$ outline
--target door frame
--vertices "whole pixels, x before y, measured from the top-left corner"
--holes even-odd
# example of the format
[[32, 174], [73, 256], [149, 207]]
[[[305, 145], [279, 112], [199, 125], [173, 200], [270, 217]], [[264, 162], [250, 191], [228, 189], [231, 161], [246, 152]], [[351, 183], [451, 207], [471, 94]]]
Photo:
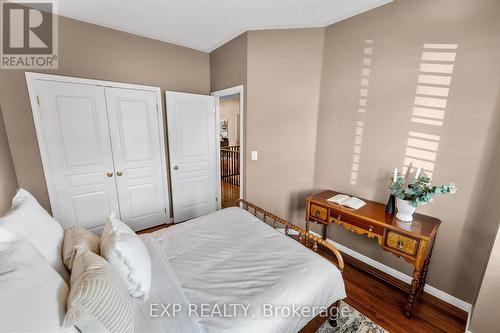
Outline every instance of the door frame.
[[[240, 98], [240, 134], [239, 132], [240, 147], [240, 199], [245, 199], [245, 188], [246, 188], [244, 180], [245, 180], [245, 157], [246, 153], [245, 144], [245, 140], [244, 140], [246, 131], [245, 124], [244, 95], [244, 85], [239, 85], [225, 89], [216, 91], [211, 93], [212, 96], [218, 97], [217, 101], [217, 105], [216, 116], [218, 129], [219, 129], [220, 125], [220, 114], [219, 101], [220, 97], [223, 97], [231, 95], [239, 94]], [[220, 166], [220, 140], [219, 136], [220, 132], [219, 130], [217, 131], [218, 149], [218, 167], [219, 165], [218, 176], [219, 180], [218, 184], [219, 206], [219, 210], [221, 207], [221, 200], [222, 202], [221, 191]]]
[[54, 181], [52, 177], [52, 171], [48, 155], [48, 150], [46, 144], [44, 131], [41, 116], [41, 112], [36, 89], [35, 82], [38, 80], [96, 86], [136, 90], [147, 91], [155, 93], [158, 118], [158, 124], [160, 131], [160, 138], [161, 162], [164, 193], [164, 198], [166, 210], [166, 222], [171, 223], [169, 191], [169, 179], [166, 166], [165, 125], [161, 95], [161, 88], [157, 87], [109, 81], [82, 78], [48, 74], [29, 72], [25, 72], [27, 85], [35, 127], [42, 163], [45, 178], [52, 212], [55, 217], [60, 215], [60, 211], [56, 198], [56, 193]]

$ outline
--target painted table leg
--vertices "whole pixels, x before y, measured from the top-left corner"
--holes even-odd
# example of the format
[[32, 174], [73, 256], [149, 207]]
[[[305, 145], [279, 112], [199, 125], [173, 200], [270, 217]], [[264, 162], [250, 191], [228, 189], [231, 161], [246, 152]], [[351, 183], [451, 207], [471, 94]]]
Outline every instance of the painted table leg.
[[[308, 218], [306, 221], [306, 228], [305, 228], [307, 233], [309, 233], [310, 222]], [[307, 247], [308, 239], [307, 237], [304, 237], [304, 243]]]
[[405, 316], [409, 318], [411, 317], [415, 304], [418, 292], [420, 286], [421, 276], [421, 270], [416, 268], [413, 274], [413, 278], [409, 294], [408, 301], [405, 307]]
[[428, 270], [429, 265], [433, 250], [433, 245], [427, 257], [424, 262], [421, 279], [420, 282], [420, 286], [418, 294], [420, 294], [424, 289], [426, 281]]
[[322, 234], [322, 239], [325, 240], [326, 240], [327, 236], [327, 226], [325, 225], [323, 225]]

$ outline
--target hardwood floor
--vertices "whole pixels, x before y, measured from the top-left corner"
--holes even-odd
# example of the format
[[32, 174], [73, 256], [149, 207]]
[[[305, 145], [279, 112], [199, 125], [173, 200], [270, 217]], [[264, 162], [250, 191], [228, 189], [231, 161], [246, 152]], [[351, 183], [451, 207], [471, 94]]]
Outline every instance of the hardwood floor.
[[221, 192], [222, 200], [221, 204], [222, 208], [237, 206], [236, 201], [239, 199], [240, 195], [240, 187], [236, 185], [234, 185], [224, 181], [221, 181]]
[[146, 229], [141, 230], [136, 232], [136, 233], [140, 235], [141, 234], [145, 234], [150, 233], [166, 228], [168, 228], [175, 225], [174, 223], [166, 223], [157, 226]]
[[348, 264], [345, 269], [344, 276], [348, 296], [346, 302], [390, 332], [464, 332], [467, 318], [466, 313], [428, 294], [424, 293], [418, 301], [416, 308], [411, 319], [406, 318], [402, 311], [407, 299], [407, 294], [359, 270]]
[[[405, 317], [402, 310], [407, 300], [407, 294], [395, 287], [388, 284], [383, 280], [394, 279], [379, 271], [378, 278], [355, 267], [365, 265], [346, 255], [342, 254], [346, 260], [343, 276], [347, 292], [347, 297], [344, 301], [391, 333], [399, 332], [410, 333], [416, 332], [420, 333], [437, 332], [464, 332], [467, 319], [467, 313], [424, 292], [419, 298], [411, 319]], [[315, 317], [300, 333], [314, 333], [324, 321]], [[335, 262], [333, 256], [320, 250], [319, 253], [330, 261]], [[404, 288], [408, 286], [401, 282], [401, 287]]]
[[[400, 333], [459, 332], [464, 333], [467, 317], [467, 313], [426, 293], [421, 294], [411, 319], [406, 318], [402, 311], [408, 296], [401, 290], [383, 281], [392, 278], [381, 272], [377, 272], [377, 277], [359, 270], [356, 266], [362, 266], [363, 264], [344, 254], [346, 261], [343, 275], [348, 296], [344, 301], [391, 333]], [[314, 333], [322, 325], [326, 318], [315, 317], [299, 333]], [[139, 233], [147, 233], [173, 226], [173, 224], [167, 224], [138, 232]], [[320, 248], [317, 252], [330, 261], [335, 262], [334, 257]], [[401, 282], [401, 289], [408, 286]]]

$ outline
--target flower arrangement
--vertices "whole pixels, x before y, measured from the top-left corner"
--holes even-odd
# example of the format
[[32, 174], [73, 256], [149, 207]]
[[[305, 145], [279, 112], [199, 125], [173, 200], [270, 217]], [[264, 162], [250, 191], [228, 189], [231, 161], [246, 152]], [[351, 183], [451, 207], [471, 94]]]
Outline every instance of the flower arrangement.
[[396, 180], [390, 185], [391, 194], [400, 199], [408, 202], [411, 206], [416, 207], [422, 204], [424, 204], [432, 200], [435, 196], [451, 194], [455, 193], [457, 190], [456, 185], [452, 183], [446, 185], [436, 186], [432, 186], [429, 178], [425, 175], [417, 176], [413, 181], [413, 182], [406, 185], [406, 179], [401, 176], [395, 176]]

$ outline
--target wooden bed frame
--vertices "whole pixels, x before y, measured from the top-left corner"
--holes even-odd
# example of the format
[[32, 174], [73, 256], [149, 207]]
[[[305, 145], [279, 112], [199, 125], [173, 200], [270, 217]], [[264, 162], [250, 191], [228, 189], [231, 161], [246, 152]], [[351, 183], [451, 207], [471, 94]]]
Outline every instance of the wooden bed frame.
[[[276, 229], [279, 224], [285, 226], [285, 233], [287, 236], [290, 229], [298, 232], [298, 242], [310, 249], [307, 242], [312, 241], [312, 249], [317, 252], [319, 244], [334, 255], [337, 259], [337, 263], [336, 265], [342, 274], [344, 267], [344, 260], [339, 250], [331, 244], [326, 241], [291, 223], [277, 216], [262, 208], [243, 199], [239, 199], [237, 202], [238, 206], [248, 211], [261, 220], [266, 223], [269, 221], [272, 222], [272, 226]], [[329, 306], [334, 309], [329, 319], [330, 326], [336, 327], [338, 323], [337, 322], [338, 311], [340, 304], [340, 300]], [[259, 213], [263, 217], [259, 218]]]

